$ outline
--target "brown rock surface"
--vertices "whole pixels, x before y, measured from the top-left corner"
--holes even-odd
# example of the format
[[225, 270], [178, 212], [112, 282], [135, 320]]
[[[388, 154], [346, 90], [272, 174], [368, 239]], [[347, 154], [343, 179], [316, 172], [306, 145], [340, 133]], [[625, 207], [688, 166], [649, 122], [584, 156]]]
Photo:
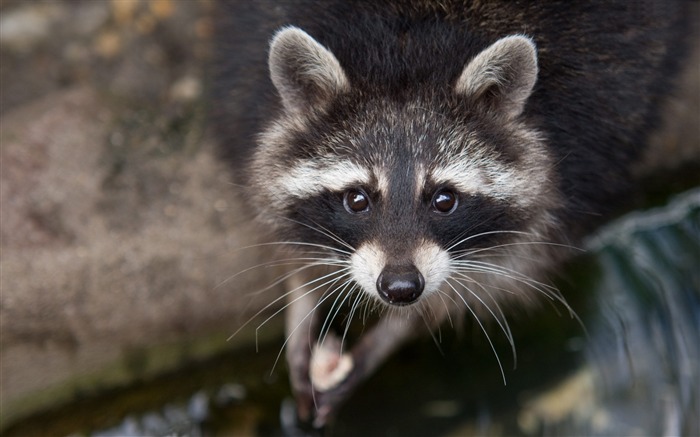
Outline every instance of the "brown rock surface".
[[0, 350], [1, 399], [0, 430], [22, 415], [65, 402], [75, 396], [121, 385], [246, 341], [245, 335], [226, 340], [266, 299], [253, 300], [250, 294], [277, 274], [270, 268], [231, 277], [261, 260], [259, 249], [240, 249], [251, 244], [259, 230], [252, 230], [232, 193], [230, 173], [214, 158], [214, 146], [206, 134], [202, 88], [208, 31], [207, 1], [181, 2], [161, 0], [124, 2], [23, 1], [3, 4], [0, 13], [2, 26], [0, 116]]
[[[239, 249], [252, 243], [250, 230], [242, 225], [232, 197], [227, 173], [213, 158], [210, 144], [199, 145], [196, 151], [147, 159], [130, 159], [116, 175], [110, 159], [114, 152], [108, 140], [114, 135], [114, 111], [89, 87], [55, 93], [3, 115], [1, 160], [2, 170], [2, 233], [2, 293], [0, 301], [3, 416], [13, 414], [14, 403], [68, 381], [89, 377], [126, 358], [130, 351], [199, 340], [215, 334], [219, 344], [214, 349], [227, 347], [226, 339], [237, 327], [245, 310], [250, 313], [245, 290], [253, 290], [260, 278], [246, 274], [220, 286], [227, 278], [256, 261], [256, 251]], [[87, 383], [78, 381], [74, 389], [91, 390], [118, 382], [105, 376], [106, 380]], [[121, 145], [126, 148], [143, 148], [143, 144]], [[183, 360], [175, 360], [163, 366], [175, 366]]]

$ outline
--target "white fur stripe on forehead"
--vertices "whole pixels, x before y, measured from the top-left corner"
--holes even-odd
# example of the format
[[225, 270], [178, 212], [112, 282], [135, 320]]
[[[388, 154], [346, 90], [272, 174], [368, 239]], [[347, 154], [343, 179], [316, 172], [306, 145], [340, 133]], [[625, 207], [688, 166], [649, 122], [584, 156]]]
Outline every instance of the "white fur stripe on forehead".
[[531, 203], [533, 197], [539, 189], [536, 183], [534, 187], [530, 178], [518, 171], [485, 159], [463, 159], [451, 164], [432, 169], [427, 177], [435, 183], [451, 186], [463, 193], [474, 195], [478, 194], [497, 199], [512, 201], [520, 205], [525, 206]]
[[368, 185], [372, 176], [369, 170], [349, 161], [337, 162], [327, 162], [320, 161], [308, 162], [294, 167], [282, 175], [277, 181], [278, 186], [295, 198], [306, 198], [320, 193], [324, 191], [339, 191], [353, 186]]

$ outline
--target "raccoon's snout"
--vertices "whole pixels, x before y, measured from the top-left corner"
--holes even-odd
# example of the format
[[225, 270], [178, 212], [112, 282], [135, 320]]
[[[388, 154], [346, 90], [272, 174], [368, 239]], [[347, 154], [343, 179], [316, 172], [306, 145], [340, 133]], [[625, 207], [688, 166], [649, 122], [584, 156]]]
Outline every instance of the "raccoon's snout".
[[387, 265], [380, 274], [377, 280], [377, 290], [382, 299], [391, 304], [400, 306], [410, 304], [416, 301], [423, 292], [425, 285], [424, 277], [416, 267], [411, 264], [409, 265]]
[[370, 241], [360, 245], [351, 257], [351, 265], [352, 277], [364, 293], [371, 297], [393, 306], [407, 306], [427, 297], [438, 290], [450, 274], [451, 263], [449, 254], [435, 243], [427, 240], [421, 240], [412, 244], [416, 246], [412, 250], [407, 248], [401, 252], [394, 250], [398, 255], [387, 254], [380, 244]]

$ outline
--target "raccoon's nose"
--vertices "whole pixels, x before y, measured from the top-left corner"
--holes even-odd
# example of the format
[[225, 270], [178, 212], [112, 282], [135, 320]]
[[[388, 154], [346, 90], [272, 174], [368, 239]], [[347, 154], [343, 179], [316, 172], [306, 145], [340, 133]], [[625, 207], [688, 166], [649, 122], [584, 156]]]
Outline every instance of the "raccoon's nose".
[[377, 280], [377, 289], [382, 299], [391, 304], [396, 305], [407, 305], [414, 302], [419, 298], [423, 291], [425, 283], [423, 276], [415, 266], [411, 265], [387, 265], [380, 274]]

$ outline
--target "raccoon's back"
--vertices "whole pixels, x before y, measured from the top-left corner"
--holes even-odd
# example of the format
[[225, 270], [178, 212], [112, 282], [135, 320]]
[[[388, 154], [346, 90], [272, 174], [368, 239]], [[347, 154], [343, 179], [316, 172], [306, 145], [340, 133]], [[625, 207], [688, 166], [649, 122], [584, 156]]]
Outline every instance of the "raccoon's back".
[[560, 189], [570, 201], [569, 210], [586, 211], [610, 201], [627, 187], [630, 163], [637, 158], [650, 131], [657, 124], [659, 99], [667, 93], [683, 47], [680, 42], [685, 31], [684, 1], [595, 1], [591, 2], [465, 1], [395, 1], [301, 0], [287, 1], [223, 2], [220, 6], [217, 39], [217, 73], [215, 78], [213, 111], [222, 141], [222, 153], [237, 169], [242, 184], [246, 184], [245, 168], [255, 146], [255, 135], [281, 110], [267, 71], [267, 45], [274, 32], [287, 24], [302, 28], [336, 56], [354, 88], [366, 91], [368, 95], [398, 98], [407, 94], [449, 89], [469, 60], [500, 37], [521, 33], [533, 38], [538, 48], [540, 70], [536, 87], [523, 116], [543, 132], [559, 165]]

